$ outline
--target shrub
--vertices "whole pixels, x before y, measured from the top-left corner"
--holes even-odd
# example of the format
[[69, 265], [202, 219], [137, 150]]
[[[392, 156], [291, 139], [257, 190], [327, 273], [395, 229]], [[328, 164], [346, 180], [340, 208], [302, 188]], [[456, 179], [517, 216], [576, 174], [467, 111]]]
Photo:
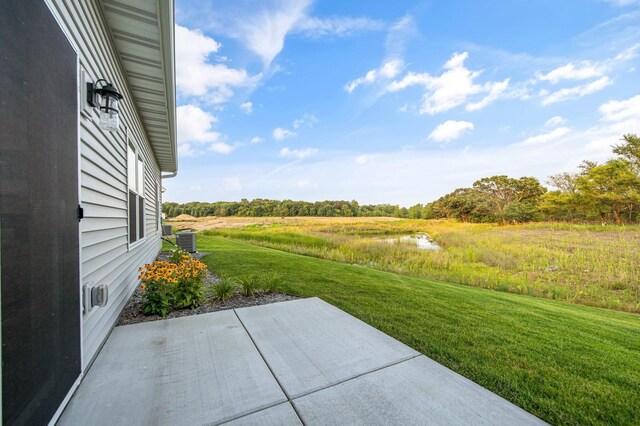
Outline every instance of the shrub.
[[258, 278], [253, 275], [246, 277], [240, 279], [239, 282], [241, 286], [242, 290], [242, 294], [246, 297], [253, 297], [256, 291], [260, 285]]
[[271, 293], [276, 293], [282, 290], [280, 285], [282, 280], [282, 275], [274, 272], [274, 273], [264, 275], [262, 279], [262, 286], [261, 284], [262, 289]]
[[202, 281], [206, 267], [202, 262], [191, 258], [187, 255], [180, 263], [175, 263], [163, 261], [156, 261], [140, 269], [141, 273], [138, 278], [142, 281], [141, 288], [144, 292], [143, 299], [143, 313], [147, 315], [158, 314], [164, 317], [173, 307], [182, 308], [198, 306], [203, 297], [202, 292]]
[[223, 302], [227, 300], [233, 293], [235, 287], [235, 283], [229, 278], [223, 277], [214, 287], [215, 294], [218, 299]]

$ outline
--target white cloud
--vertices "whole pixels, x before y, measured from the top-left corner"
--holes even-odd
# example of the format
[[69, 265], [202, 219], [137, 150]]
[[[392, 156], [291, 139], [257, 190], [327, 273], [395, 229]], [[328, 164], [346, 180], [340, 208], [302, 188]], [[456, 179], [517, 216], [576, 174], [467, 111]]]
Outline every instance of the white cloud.
[[274, 139], [279, 140], [283, 140], [287, 138], [292, 137], [297, 135], [296, 133], [285, 128], [278, 127], [273, 130], [272, 135]]
[[638, 123], [640, 123], [640, 95], [636, 95], [626, 100], [612, 100], [602, 105], [599, 109], [603, 119], [607, 121], [618, 121], [634, 119]]
[[566, 127], [559, 127], [549, 132], [530, 137], [522, 141], [517, 145], [537, 145], [544, 144], [555, 141], [564, 136], [568, 134], [572, 130]]
[[612, 5], [620, 7], [629, 6], [637, 4], [639, 4], [640, 2], [639, 0], [603, 0], [605, 1], [612, 4]]
[[[348, 93], [352, 93], [355, 89], [361, 86], [377, 84], [387, 85], [391, 79], [396, 78], [405, 67], [403, 57], [408, 38], [417, 33], [414, 20], [411, 15], [406, 15], [389, 26], [385, 42], [386, 54], [381, 66], [371, 70], [362, 76], [352, 80], [345, 84], [344, 88]], [[384, 94], [384, 91], [379, 93], [376, 97]]]
[[555, 69], [545, 74], [538, 73], [536, 77], [541, 81], [547, 81], [552, 84], [556, 84], [563, 80], [581, 80], [604, 76], [606, 69], [603, 65], [593, 64], [588, 61], [583, 61], [577, 65], [570, 63]]
[[[306, 113], [293, 121], [292, 126], [295, 130], [304, 127], [312, 128], [318, 121], [317, 117], [312, 114]], [[275, 139], [280, 141], [292, 137], [297, 136], [297, 133], [293, 131], [283, 127], [276, 127], [272, 132], [272, 137]]]
[[295, 149], [290, 149], [287, 147], [285, 147], [280, 150], [280, 157], [290, 157], [299, 159], [303, 159], [315, 154], [319, 151], [315, 148]]
[[178, 106], [176, 110], [177, 118], [177, 130], [178, 144], [193, 142], [199, 143], [212, 142], [216, 141], [221, 138], [221, 134], [212, 130], [213, 124], [217, 123], [218, 119], [212, 114], [207, 112], [192, 104]]
[[397, 76], [404, 66], [404, 62], [399, 59], [391, 59], [387, 61], [379, 68], [368, 71], [363, 77], [360, 77], [349, 82], [345, 86], [345, 90], [351, 94], [358, 86], [365, 85], [369, 85], [379, 81], [389, 80]]
[[406, 15], [401, 18], [390, 26], [385, 43], [386, 54], [388, 58], [401, 58], [404, 54], [407, 40], [412, 36], [418, 33], [416, 29], [415, 22], [412, 15]]
[[467, 104], [465, 108], [468, 111], [475, 111], [484, 108], [500, 98], [505, 92], [508, 88], [510, 79], [508, 78], [501, 82], [490, 82], [485, 84], [484, 90], [489, 92], [484, 98], [477, 102]]
[[394, 81], [388, 84], [386, 89], [391, 92], [402, 90], [414, 85], [418, 85], [426, 87], [433, 81], [433, 77], [427, 73], [421, 73], [409, 72], [400, 80]]
[[243, 13], [241, 17], [237, 16], [236, 21], [232, 24], [234, 28], [230, 28], [232, 36], [241, 39], [248, 49], [261, 58], [265, 67], [269, 67], [274, 58], [283, 50], [286, 35], [305, 17], [312, 2], [311, 0], [282, 0], [277, 2], [265, 2], [262, 8], [251, 14]]
[[255, 144], [262, 142], [264, 140], [263, 138], [259, 136], [256, 136], [250, 139], [250, 143]]
[[564, 88], [545, 95], [541, 105], [547, 105], [572, 99], [583, 97], [601, 90], [606, 87], [612, 84], [612, 80], [608, 77], [604, 76], [599, 79], [589, 83], [568, 88]]
[[384, 22], [364, 17], [347, 17], [343, 16], [321, 17], [310, 17], [310, 9], [316, 0], [257, 0], [250, 2], [235, 1], [221, 2], [215, 2], [210, 5], [205, 2], [196, 9], [202, 11], [197, 19], [206, 20], [205, 24], [228, 37], [237, 39], [250, 51], [260, 58], [265, 68], [269, 68], [274, 60], [284, 48], [287, 37], [292, 34], [296, 34], [300, 36], [315, 38], [327, 36], [335, 36], [344, 37], [368, 31], [384, 29]]
[[225, 191], [239, 191], [243, 189], [242, 180], [238, 177], [228, 177], [223, 180], [223, 187]]
[[208, 149], [209, 151], [224, 154], [230, 153], [230, 152], [235, 148], [230, 145], [226, 143], [222, 142], [218, 142], [211, 144]]
[[480, 86], [473, 83], [474, 79], [481, 75], [479, 71], [472, 72], [463, 65], [469, 54], [465, 52], [461, 54], [455, 54], [447, 62], [444, 67], [446, 71], [440, 76], [432, 79], [428, 84], [429, 92], [425, 93], [423, 97], [423, 101], [420, 109], [420, 113], [433, 115], [437, 113], [446, 111], [464, 103], [470, 96], [478, 93], [482, 90]]
[[302, 189], [311, 188], [317, 188], [318, 186], [318, 184], [310, 182], [311, 181], [305, 180], [299, 180], [295, 182], [295, 187]]
[[584, 60], [577, 63], [571, 62], [552, 70], [545, 74], [539, 72], [535, 74], [537, 80], [543, 82], [547, 82], [551, 84], [557, 84], [563, 81], [593, 80], [605, 76], [609, 72], [614, 70], [626, 62], [636, 57], [640, 48], [640, 43], [630, 46], [619, 52], [616, 56], [598, 61], [594, 61]]
[[[396, 92], [414, 86], [422, 87], [425, 91], [418, 109], [418, 113], [433, 115], [464, 105], [467, 111], [475, 111], [486, 107], [499, 99], [531, 99], [532, 87], [540, 83], [555, 84], [565, 81], [594, 80], [572, 87], [567, 87], [552, 91], [545, 89], [539, 91], [538, 96], [542, 97], [542, 103], [545, 105], [585, 96], [598, 91], [614, 82], [605, 73], [620, 67], [622, 63], [636, 57], [640, 49], [640, 43], [623, 50], [614, 57], [595, 62], [591, 61], [571, 62], [545, 73], [537, 73], [536, 78], [511, 84], [511, 77], [501, 81], [477, 82], [482, 72], [481, 70], [471, 70], [464, 64], [469, 56], [467, 52], [454, 53], [444, 66], [444, 71], [439, 75], [422, 72], [408, 71], [405, 75], [386, 84], [384, 92]], [[373, 71], [367, 75], [346, 85], [347, 91], [351, 91], [360, 84], [375, 82], [376, 75]], [[413, 110], [408, 104], [401, 110], [408, 111]]]
[[292, 123], [292, 128], [297, 129], [303, 126], [308, 127], [312, 127], [319, 121], [315, 115], [307, 113], [306, 112], [303, 116], [297, 119]]
[[577, 63], [571, 62], [556, 68], [545, 74], [537, 73], [535, 82], [544, 82], [554, 85], [566, 81], [574, 81], [591, 80], [591, 81], [571, 87], [567, 87], [552, 91], [543, 88], [538, 94], [543, 97], [542, 104], [547, 105], [559, 102], [582, 97], [599, 91], [612, 84], [613, 80], [606, 74], [621, 69], [624, 63], [636, 57], [640, 48], [640, 44], [636, 44], [626, 48], [613, 57], [608, 58], [598, 61], [582, 61]]
[[360, 155], [355, 158], [355, 163], [361, 165], [369, 163], [374, 160], [375, 156], [370, 154], [362, 154], [364, 155]]
[[189, 104], [177, 107], [177, 121], [178, 127], [177, 131], [179, 152], [180, 156], [191, 157], [198, 156], [205, 153], [197, 147], [201, 145], [208, 144], [207, 151], [226, 154], [232, 151], [234, 147], [224, 142], [222, 134], [213, 130], [213, 126], [218, 120], [214, 115], [201, 109], [194, 105]]
[[448, 120], [436, 127], [429, 135], [428, 139], [445, 144], [460, 137], [465, 133], [474, 129], [474, 124], [466, 121], [458, 121]]
[[234, 94], [233, 87], [252, 87], [261, 79], [261, 74], [251, 77], [245, 69], [235, 69], [219, 63], [213, 64], [208, 62], [209, 55], [217, 52], [221, 45], [213, 39], [203, 34], [198, 30], [192, 30], [176, 24], [175, 30], [176, 58], [176, 86], [178, 91], [185, 96], [192, 96], [203, 97], [207, 102], [215, 104], [224, 103]]
[[195, 157], [203, 154], [201, 153], [203, 152], [198, 151], [193, 148], [191, 144], [186, 143], [184, 144], [178, 145], [178, 155], [181, 157]]
[[252, 114], [253, 110], [253, 106], [252, 102], [248, 101], [241, 104], [240, 103], [240, 108], [245, 114], [250, 115]]
[[563, 124], [566, 123], [567, 119], [561, 116], [554, 116], [545, 122], [545, 126], [548, 127], [555, 127]]
[[416, 85], [424, 87], [426, 91], [423, 96], [422, 103], [419, 109], [420, 114], [427, 114], [432, 115], [449, 110], [466, 103], [472, 96], [483, 93], [488, 93], [485, 97], [478, 101], [467, 104], [467, 110], [472, 111], [481, 109], [503, 96], [509, 85], [510, 79], [506, 79], [501, 82], [489, 82], [482, 84], [475, 84], [474, 80], [479, 77], [482, 71], [471, 71], [463, 64], [469, 56], [467, 52], [453, 54], [444, 66], [444, 72], [439, 76], [433, 76], [426, 72], [422, 73], [408, 72], [402, 79], [394, 81], [387, 85], [386, 91], [394, 92]]
[[623, 62], [630, 60], [634, 58], [638, 55], [638, 51], [640, 51], [640, 43], [639, 43], [625, 49], [608, 62], [612, 63]]
[[364, 17], [355, 18], [349, 17], [335, 17], [322, 19], [314, 17], [304, 17], [296, 23], [294, 31], [303, 33], [308, 36], [315, 38], [326, 36], [347, 36], [355, 33], [367, 31], [376, 31], [384, 28], [384, 22]]

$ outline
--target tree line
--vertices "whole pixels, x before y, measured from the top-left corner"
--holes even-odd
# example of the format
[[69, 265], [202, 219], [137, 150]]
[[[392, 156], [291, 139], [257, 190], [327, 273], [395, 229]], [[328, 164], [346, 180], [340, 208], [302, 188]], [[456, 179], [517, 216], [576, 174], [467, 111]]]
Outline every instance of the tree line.
[[409, 209], [389, 204], [367, 205], [361, 205], [356, 201], [334, 201], [330, 200], [314, 202], [287, 200], [255, 199], [251, 200], [243, 199], [239, 201], [197, 202], [190, 202], [182, 204], [167, 202], [163, 204], [163, 211], [167, 217], [173, 217], [183, 214], [188, 214], [196, 217], [213, 216], [275, 217], [306, 216], [339, 217], [376, 217], [380, 216], [393, 217], [409, 217]]
[[516, 223], [534, 221], [555, 221], [626, 224], [640, 223], [640, 138], [635, 135], [629, 134], [624, 136], [620, 144], [614, 145], [613, 153], [617, 156], [601, 164], [586, 160], [582, 162], [576, 172], [551, 175], [547, 182], [551, 189], [546, 188], [534, 177], [513, 178], [504, 175], [481, 178], [468, 188], [460, 188], [426, 205], [418, 204], [408, 208], [390, 204], [361, 205], [356, 201], [323, 201], [313, 202], [286, 200], [255, 199], [251, 200], [243, 199], [237, 202], [191, 202], [182, 204], [167, 202], [163, 204], [163, 211], [167, 217], [189, 214], [196, 217], [211, 216], [245, 216], [249, 217], [274, 216], [375, 217], [380, 216], [419, 219], [453, 218], [468, 222]]
[[628, 134], [623, 136], [622, 143], [613, 146], [615, 157], [601, 164], [587, 160], [583, 161], [576, 172], [559, 174], [550, 176], [547, 183], [553, 190], [543, 187], [537, 179], [532, 177], [511, 178], [506, 176], [495, 176], [478, 180], [469, 188], [460, 188], [427, 205], [424, 212], [424, 218], [456, 218], [463, 221], [478, 222], [500, 222], [555, 221], [630, 224], [640, 222], [640, 138], [635, 135]]

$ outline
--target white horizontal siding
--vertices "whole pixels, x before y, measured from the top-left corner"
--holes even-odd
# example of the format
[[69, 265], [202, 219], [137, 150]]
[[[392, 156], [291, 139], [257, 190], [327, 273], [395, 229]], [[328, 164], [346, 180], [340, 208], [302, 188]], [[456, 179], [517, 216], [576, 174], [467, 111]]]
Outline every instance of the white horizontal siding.
[[[78, 53], [80, 63], [93, 79], [105, 78], [114, 84], [125, 97], [121, 105], [121, 129], [116, 133], [105, 132], [97, 124], [97, 117], [80, 116], [80, 197], [85, 217], [80, 224], [82, 278], [81, 285], [92, 281], [96, 285], [105, 284], [109, 285], [109, 301], [106, 307], [93, 309], [90, 313], [83, 315], [83, 369], [88, 366], [108, 335], [124, 305], [137, 284], [138, 268], [154, 259], [161, 247], [160, 233], [156, 230], [156, 199], [155, 186], [160, 177], [160, 171], [143, 127], [124, 73], [106, 26], [99, 0], [46, 0]], [[145, 239], [130, 249], [128, 241], [127, 155], [127, 131], [130, 141], [136, 145], [145, 162]]]

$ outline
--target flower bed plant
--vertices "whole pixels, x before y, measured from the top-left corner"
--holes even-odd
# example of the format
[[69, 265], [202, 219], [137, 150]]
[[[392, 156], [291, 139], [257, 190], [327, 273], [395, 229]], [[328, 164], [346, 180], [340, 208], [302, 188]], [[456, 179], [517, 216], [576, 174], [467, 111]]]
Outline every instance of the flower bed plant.
[[196, 307], [203, 301], [203, 279], [206, 272], [206, 265], [198, 260], [192, 258], [185, 253], [178, 250], [171, 253], [171, 262], [157, 260], [151, 264], [147, 264], [141, 269], [139, 278], [142, 282], [141, 288], [144, 292], [142, 309], [145, 315], [159, 314], [164, 317], [173, 309], [191, 308]]

